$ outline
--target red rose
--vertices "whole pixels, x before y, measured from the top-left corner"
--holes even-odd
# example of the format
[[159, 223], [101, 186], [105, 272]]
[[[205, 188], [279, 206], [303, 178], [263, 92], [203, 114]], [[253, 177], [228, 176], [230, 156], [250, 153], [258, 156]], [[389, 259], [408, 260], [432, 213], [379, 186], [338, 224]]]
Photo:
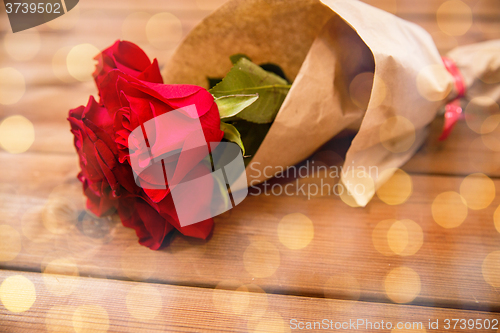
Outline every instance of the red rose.
[[[208, 237], [213, 227], [213, 219], [208, 219], [204, 221], [184, 227], [180, 226], [173, 201], [171, 195], [167, 195], [164, 199], [157, 203], [152, 202], [147, 196], [121, 196], [118, 211], [122, 224], [126, 227], [133, 228], [136, 232], [140, 244], [148, 247], [153, 250], [159, 249], [168, 233], [172, 231], [174, 227], [184, 235], [204, 239]], [[206, 204], [204, 203], [195, 203], [198, 204]]]
[[91, 95], [87, 105], [70, 110], [68, 119], [71, 125], [71, 131], [74, 136], [74, 144], [78, 154], [81, 170], [78, 177], [83, 184], [84, 193], [87, 197], [87, 208], [100, 217], [118, 207], [118, 198], [123, 190], [133, 192], [138, 190], [134, 182], [130, 168], [118, 162], [117, 156], [118, 152], [114, 139], [113, 130], [113, 119], [107, 109], [97, 103]]
[[[164, 162], [167, 166], [174, 168], [176, 180], [193, 179], [211, 172], [204, 164], [206, 155], [200, 154], [189, 147], [189, 139], [193, 134], [190, 126], [175, 126], [173, 131], [162, 131], [161, 126], [147, 137], [149, 143], [129, 140], [131, 132], [151, 120], [156, 123], [155, 119], [171, 111], [193, 106], [184, 116], [199, 121], [206, 142], [220, 142], [224, 134], [220, 129], [220, 118], [217, 106], [212, 95], [201, 87], [189, 85], [163, 85], [156, 59], [152, 64], [142, 50], [132, 43], [119, 41], [96, 57], [100, 63], [94, 75], [101, 99], [100, 105], [91, 97], [88, 104], [70, 111], [69, 119], [82, 171], [78, 176], [83, 184], [85, 194], [88, 198], [87, 206], [95, 214], [101, 216], [116, 209], [124, 225], [135, 229], [140, 243], [152, 249], [159, 249], [167, 234], [175, 228], [185, 235], [206, 239], [212, 229], [214, 220], [210, 219], [184, 227], [180, 225], [170, 189], [164, 177], [155, 180], [153, 169], [158, 167], [158, 163], [149, 166], [135, 179], [130, 159], [145, 161], [161, 156], [149, 156], [148, 149], [163, 154], [174, 151], [180, 155], [177, 163]], [[202, 188], [207, 194], [206, 202], [193, 203], [193, 212], [203, 205], [208, 205], [214, 184], [206, 181]], [[150, 188], [159, 184], [161, 188]]]
[[98, 61], [95, 72], [93, 74], [97, 86], [100, 91], [101, 80], [113, 69], [117, 69], [126, 74], [144, 81], [159, 83], [163, 83], [157, 60], [155, 58], [152, 64], [148, 57], [141, 48], [131, 42], [118, 40], [111, 46], [94, 58]]
[[[142, 126], [147, 122], [175, 110], [192, 105], [196, 107], [189, 117], [199, 119], [206, 142], [220, 142], [224, 134], [220, 129], [220, 118], [217, 106], [212, 95], [202, 87], [187, 85], [167, 85], [145, 82], [124, 74], [117, 70], [113, 70], [103, 80], [101, 86], [101, 94], [104, 105], [114, 114], [114, 126], [115, 140], [118, 150], [119, 162], [131, 168], [131, 156], [140, 159], [156, 158], [161, 156], [151, 156], [145, 142], [138, 142], [130, 147], [129, 137], [132, 131]], [[175, 209], [169, 187], [165, 185], [165, 179], [162, 172], [160, 179], [155, 169], [162, 166], [157, 163], [148, 168], [138, 176], [137, 182], [143, 189], [132, 203], [130, 197], [122, 200], [118, 209], [124, 225], [132, 227], [136, 230], [141, 243], [152, 248], [158, 248], [169, 231], [174, 227], [186, 235], [206, 239], [212, 228], [214, 220], [210, 219], [181, 228]], [[173, 131], [160, 130], [147, 138], [152, 151], [156, 151], [160, 154], [180, 150], [178, 162], [175, 167], [176, 177], [179, 181], [186, 177], [195, 178], [208, 172], [200, 162], [205, 156], [185, 147], [185, 143], [192, 133], [192, 128], [179, 126]], [[197, 206], [209, 204], [213, 184], [206, 184], [207, 202], [193, 203], [193, 211]], [[160, 188], [151, 188], [158, 184]], [[131, 213], [129, 207], [134, 207]]]

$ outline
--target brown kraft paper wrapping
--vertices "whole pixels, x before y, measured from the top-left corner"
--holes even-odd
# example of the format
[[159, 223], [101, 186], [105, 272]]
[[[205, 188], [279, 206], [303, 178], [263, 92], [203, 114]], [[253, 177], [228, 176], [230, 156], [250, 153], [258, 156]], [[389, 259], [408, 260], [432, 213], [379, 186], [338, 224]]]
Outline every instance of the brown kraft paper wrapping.
[[[343, 174], [341, 180], [359, 206], [365, 206], [373, 196], [377, 188], [414, 154], [425, 138], [427, 126], [447, 102], [456, 96], [453, 77], [446, 70], [430, 35], [420, 27], [381, 10], [355, 0], [232, 0], [211, 14], [192, 30], [175, 52], [163, 72], [166, 84], [194, 84], [207, 87], [207, 77], [224, 77], [232, 65], [228, 57], [237, 53], [247, 54], [255, 63], [275, 63], [281, 66], [293, 84], [267, 135], [246, 170], [249, 186], [263, 181], [276, 173], [262, 172], [264, 168], [278, 172], [307, 158], [325, 143], [347, 127], [359, 129], [346, 155], [344, 165], [357, 171]], [[500, 95], [500, 40], [456, 48], [449, 55], [461, 70], [468, 89], [468, 97], [487, 95], [498, 102]]]

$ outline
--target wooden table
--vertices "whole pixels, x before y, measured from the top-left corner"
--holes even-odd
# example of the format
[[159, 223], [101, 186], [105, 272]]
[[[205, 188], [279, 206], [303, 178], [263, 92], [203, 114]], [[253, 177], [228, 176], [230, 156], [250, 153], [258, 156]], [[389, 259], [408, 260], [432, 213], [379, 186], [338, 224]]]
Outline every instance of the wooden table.
[[[391, 331], [387, 325], [421, 322], [424, 328], [413, 332], [431, 331], [429, 323], [438, 321], [439, 331], [497, 331], [489, 329], [464, 330], [462, 322], [446, 330], [446, 320], [459, 319], [485, 324], [500, 318], [500, 197], [494, 194], [488, 198], [484, 186], [492, 183], [500, 190], [500, 152], [489, 149], [483, 138], [461, 121], [446, 142], [437, 141], [443, 121], [438, 118], [431, 124], [428, 139], [418, 152], [402, 169], [409, 174], [413, 190], [408, 200], [400, 205], [390, 205], [376, 196], [366, 208], [351, 208], [335, 196], [307, 198], [302, 196], [249, 196], [241, 205], [217, 218], [213, 236], [206, 242], [175, 235], [169, 247], [155, 252], [139, 246], [134, 231], [123, 227], [116, 218], [96, 219], [78, 215], [84, 207], [84, 199], [77, 179], [78, 165], [66, 117], [69, 109], [85, 103], [89, 95], [96, 92], [92, 81], [81, 82], [72, 77], [65, 63], [73, 46], [84, 44], [84, 50], [103, 49], [119, 38], [131, 39], [164, 64], [178, 40], [166, 49], [159, 49], [147, 42], [146, 23], [155, 14], [168, 11], [173, 28], [181, 24], [183, 36], [221, 2], [216, 0], [152, 1], [123, 0], [119, 2], [82, 0], [75, 10], [53, 22], [31, 30], [38, 33], [13, 40], [5, 11], [0, 10], [0, 28], [3, 38], [0, 50], [1, 67], [12, 67], [23, 75], [26, 91], [16, 103], [0, 106], [0, 119], [21, 114], [34, 125], [35, 141], [27, 151], [17, 155], [0, 150], [0, 332], [255, 332], [292, 332], [307, 324], [317, 322], [346, 330], [350, 319], [362, 331]], [[367, 0], [371, 4], [421, 25], [432, 34], [440, 51], [444, 53], [457, 45], [500, 38], [500, 2], [496, 0], [463, 0], [470, 12], [454, 3], [437, 21], [436, 14], [444, 0]], [[473, 173], [488, 175], [483, 185], [474, 183], [465, 195], [483, 202], [493, 199], [487, 207], [479, 210], [465, 208], [467, 216], [458, 227], [446, 228], [436, 222], [431, 208], [437, 196], [448, 191], [458, 192], [465, 177]], [[439, 30], [446, 24], [466, 21], [470, 14], [473, 18], [473, 26], [462, 36], [450, 36]], [[300, 213], [299, 226], [288, 233], [279, 228], [295, 213]], [[448, 208], [451, 217], [463, 212], [463, 203], [457, 202]], [[85, 69], [89, 61], [71, 58], [74, 63]], [[318, 326], [308, 331], [320, 331]]]

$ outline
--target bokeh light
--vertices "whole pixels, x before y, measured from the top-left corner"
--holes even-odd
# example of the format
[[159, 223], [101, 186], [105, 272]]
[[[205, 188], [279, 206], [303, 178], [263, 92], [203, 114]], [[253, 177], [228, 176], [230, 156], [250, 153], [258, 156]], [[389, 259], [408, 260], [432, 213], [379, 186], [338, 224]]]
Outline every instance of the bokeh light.
[[[499, 113], [488, 116], [481, 125], [480, 133], [483, 134], [487, 134], [492, 132], [499, 128], [500, 122], [500, 113]], [[500, 111], [500, 107], [498, 110]]]
[[110, 216], [102, 217], [98, 217], [92, 214], [92, 215], [87, 211], [81, 213], [78, 217], [78, 228], [83, 235], [85, 236], [84, 239], [78, 238], [83, 241], [79, 243], [91, 243], [95, 245], [101, 244], [109, 242], [113, 238], [114, 224]]
[[220, 313], [227, 315], [243, 315], [250, 321], [260, 319], [266, 311], [268, 306], [268, 302], [267, 295], [261, 288], [254, 284], [243, 284], [239, 281], [233, 280], [224, 280], [217, 284], [216, 288], [213, 291], [212, 300], [215, 307]]
[[389, 256], [394, 255], [394, 253], [389, 246], [388, 239], [388, 232], [392, 225], [398, 221], [394, 219], [386, 219], [388, 220], [383, 220], [378, 223], [375, 227], [372, 232], [372, 242], [374, 246], [377, 251], [385, 256]]
[[495, 145], [490, 148], [495, 148], [496, 140], [497, 140], [495, 136], [494, 141], [490, 138], [485, 138], [492, 134], [477, 137], [468, 144], [467, 151], [467, 163], [472, 167], [474, 171], [481, 172], [487, 174], [491, 173], [494, 174], [500, 169], [500, 152], [498, 152], [494, 149], [490, 149], [486, 144], [491, 145]]
[[392, 252], [402, 256], [407, 256], [415, 254], [421, 247], [423, 245], [424, 235], [423, 231], [419, 224], [409, 219], [405, 219], [394, 222], [387, 231], [387, 239], [388, 245]]
[[248, 305], [244, 311], [241, 307], [233, 307], [233, 311], [234, 313], [247, 316], [248, 320], [259, 318], [265, 313], [268, 307], [268, 299], [267, 295], [263, 289], [258, 286], [254, 284], [246, 284], [236, 289], [236, 291], [241, 292], [247, 292], [250, 296]]
[[219, 282], [213, 291], [212, 300], [215, 307], [218, 311], [224, 314], [235, 314], [240, 315], [245, 313], [250, 303], [250, 296], [248, 292], [248, 288], [239, 281], [233, 280], [226, 280]]
[[0, 225], [0, 233], [1, 237], [0, 246], [0, 262], [6, 262], [15, 259], [20, 252], [22, 247], [21, 238], [19, 232], [9, 225]]
[[24, 76], [17, 70], [11, 67], [0, 68], [0, 104], [7, 105], [15, 104], [21, 99], [25, 92], [26, 88]]
[[483, 145], [489, 149], [493, 152], [500, 152], [500, 137], [490, 134], [486, 134], [488, 135], [483, 135], [481, 138]]
[[314, 227], [312, 221], [306, 216], [300, 213], [292, 213], [294, 214], [289, 214], [283, 217], [278, 225], [278, 235], [280, 242], [288, 248], [294, 250], [301, 249], [307, 246], [312, 240], [314, 236]]
[[122, 27], [122, 39], [125, 40], [130, 41], [139, 45], [143, 45], [148, 43], [148, 39], [146, 33], [146, 27], [151, 15], [145, 12], [134, 12], [127, 16], [123, 22]]
[[152, 276], [152, 274], [156, 271], [157, 267], [157, 259], [155, 252], [135, 242], [125, 249], [122, 254], [121, 259], [121, 266], [122, 270], [127, 277], [133, 280], [138, 281], [142, 281]]
[[136, 319], [143, 322], [151, 322], [157, 317], [161, 310], [163, 305], [161, 294], [157, 287], [145, 284], [141, 284], [137, 286], [134, 286], [128, 293], [126, 297], [126, 305], [129, 313]]
[[73, 333], [75, 332], [73, 328], [71, 320], [68, 320], [68, 313], [72, 313], [74, 310], [71, 306], [65, 305], [55, 305], [49, 309], [46, 313], [45, 322], [45, 326], [48, 332], [63, 333]]
[[421, 290], [421, 285], [420, 278], [417, 272], [412, 269], [408, 267], [399, 267], [390, 271], [390, 273], [386, 276], [385, 281], [385, 290], [387, 295], [393, 302], [398, 303], [408, 303], [414, 300], [419, 294]]
[[33, 124], [26, 118], [20, 115], [16, 115], [5, 118], [0, 125], [0, 146], [8, 152], [14, 154], [19, 154], [29, 150], [35, 139], [35, 133]]
[[486, 96], [480, 96], [472, 99], [465, 108], [465, 119], [469, 128], [475, 132], [481, 134], [486, 134], [495, 130], [500, 121], [500, 107], [493, 99]]
[[[385, 99], [387, 94], [387, 90], [385, 82], [378, 76], [371, 72], [364, 72], [358, 75], [350, 82], [349, 89], [350, 97], [354, 104], [363, 110], [367, 109], [369, 102], [371, 108], [375, 108], [381, 105]], [[374, 91], [371, 87], [375, 87]]]
[[0, 286], [0, 300], [6, 309], [11, 312], [18, 313], [24, 312], [30, 309], [36, 299], [36, 290], [34, 284], [27, 278], [21, 275], [14, 275], [6, 278]]
[[86, 43], [77, 45], [72, 48], [67, 55], [66, 60], [67, 69], [70, 75], [79, 81], [88, 81], [93, 80], [92, 74], [94, 71], [96, 66], [96, 62], [94, 59], [94, 57], [101, 53], [98, 48], [91, 44]]
[[494, 225], [497, 231], [500, 233], [500, 206], [498, 206], [494, 213]]
[[54, 54], [52, 60], [52, 70], [55, 76], [60, 80], [65, 83], [75, 82], [77, 80], [69, 73], [67, 63], [67, 57], [72, 48], [68, 45], [57, 50]]
[[44, 206], [39, 205], [37, 206], [33, 206], [26, 210], [22, 217], [21, 222], [21, 230], [23, 235], [32, 242], [36, 243], [40, 243], [47, 242], [53, 238], [54, 234], [47, 232], [42, 222], [42, 215], [44, 210]]
[[247, 312], [242, 314], [247, 318], [247, 328], [249, 332], [253, 332], [261, 321], [262, 317], [264, 317], [268, 312], [267, 308], [268, 304], [267, 296], [263, 290], [259, 286], [253, 285], [244, 285], [252, 294], [248, 308]]
[[389, 248], [396, 254], [400, 254], [407, 246], [409, 242], [409, 235], [408, 230], [404, 223], [400, 221], [395, 221], [387, 231], [387, 236]]
[[404, 219], [400, 221], [406, 226], [408, 234], [408, 245], [399, 254], [403, 256], [407, 256], [415, 254], [419, 251], [422, 246], [424, 242], [424, 234], [423, 230], [420, 225], [413, 221], [409, 219]]
[[465, 177], [460, 186], [460, 194], [465, 200], [467, 204], [468, 208], [475, 210], [483, 209], [489, 206], [494, 199], [496, 195], [496, 190], [494, 182], [490, 178], [484, 174], [480, 173], [475, 173]]
[[46, 203], [42, 215], [42, 221], [45, 228], [50, 232], [57, 235], [65, 234], [76, 224], [78, 213], [76, 206], [70, 199], [58, 196], [50, 197]]
[[392, 174], [392, 176], [383, 184], [377, 189], [376, 193], [379, 199], [389, 205], [398, 205], [406, 202], [411, 195], [413, 190], [413, 185], [411, 177], [404, 171], [398, 168], [394, 169], [387, 169], [381, 172], [378, 179], [385, 179], [389, 177], [388, 175]]
[[463, 35], [468, 32], [472, 25], [473, 21], [473, 17], [471, 8], [467, 4], [462, 1], [458, 0], [452, 0], [444, 2], [438, 9], [436, 18], [439, 28], [445, 33], [452, 36], [459, 36]]
[[280, 265], [280, 255], [279, 251], [274, 244], [266, 241], [253, 241], [246, 249], [243, 255], [243, 261], [246, 271], [253, 276], [257, 278], [264, 278], [273, 275]]
[[500, 288], [500, 251], [494, 251], [487, 255], [483, 262], [482, 267], [482, 274], [485, 281], [490, 285], [495, 288]]
[[43, 271], [43, 280], [46, 287], [50, 292], [57, 296], [66, 296], [71, 294], [78, 287], [79, 281], [79, 270], [74, 260], [68, 256], [64, 258], [60, 258], [53, 260], [48, 263]]
[[146, 33], [149, 43], [153, 46], [159, 49], [171, 49], [177, 46], [181, 39], [183, 34], [181, 21], [174, 15], [170, 13], [165, 12], [156, 14], [149, 19], [146, 26]]
[[410, 120], [402, 116], [396, 116], [386, 119], [380, 127], [380, 131], [379, 134], [382, 145], [391, 152], [396, 153], [400, 153], [405, 152], [412, 147], [416, 137], [415, 131], [415, 127]]
[[75, 310], [72, 317], [73, 327], [76, 333], [104, 333], [108, 331], [109, 327], [109, 316], [106, 310], [102, 307], [98, 305], [82, 305]]
[[13, 60], [18, 61], [27, 61], [33, 59], [38, 53], [40, 49], [41, 45], [41, 40], [40, 35], [35, 27], [30, 29], [26, 30], [15, 33], [10, 33], [4, 34], [4, 47], [7, 53]]
[[424, 238], [423, 231], [419, 224], [411, 220], [407, 219], [398, 220], [392, 219], [380, 221], [372, 232], [372, 239], [374, 247], [377, 251], [386, 256], [396, 255], [407, 256], [417, 253], [422, 246]]
[[449, 192], [444, 192], [438, 195], [434, 200], [431, 207], [434, 220], [437, 224], [445, 228], [454, 228], [460, 226], [465, 220], [468, 214], [467, 202], [461, 195], [453, 191], [447, 191]]
[[452, 76], [442, 64], [432, 64], [434, 65], [429, 65], [422, 68], [417, 76], [416, 82], [418, 91], [421, 96], [429, 101], [440, 101], [446, 98], [451, 92], [453, 88], [453, 84], [454, 80]]

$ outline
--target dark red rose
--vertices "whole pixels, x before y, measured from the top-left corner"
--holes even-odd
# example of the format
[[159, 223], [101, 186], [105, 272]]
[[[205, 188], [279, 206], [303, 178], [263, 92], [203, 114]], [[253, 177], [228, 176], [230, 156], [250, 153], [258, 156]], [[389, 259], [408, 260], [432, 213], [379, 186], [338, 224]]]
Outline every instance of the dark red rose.
[[[131, 158], [147, 162], [171, 151], [180, 151], [174, 167], [177, 180], [181, 181], [185, 177], [195, 178], [210, 172], [200, 163], [206, 155], [188, 147], [192, 128], [179, 125], [175, 127], [175, 131], [162, 130], [162, 126], [159, 122], [154, 128], [159, 128], [148, 136], [148, 142], [129, 140], [131, 132], [140, 127], [150, 120], [154, 121], [169, 112], [191, 106], [195, 106], [185, 117], [198, 119], [206, 142], [220, 142], [224, 134], [220, 129], [220, 118], [217, 106], [212, 95], [202, 87], [189, 85], [167, 85], [145, 82], [124, 74], [117, 70], [113, 70], [102, 80], [101, 93], [103, 103], [114, 115], [114, 129], [116, 146], [118, 150], [119, 162], [131, 167]], [[118, 211], [125, 225], [133, 227], [136, 231], [141, 243], [152, 248], [159, 247], [167, 233], [174, 227], [186, 235], [206, 239], [212, 228], [214, 220], [210, 219], [181, 228], [170, 192], [162, 172], [157, 172], [161, 164], [156, 163], [137, 176], [136, 182], [142, 189], [133, 204], [127, 197], [127, 204], [120, 204]], [[207, 202], [192, 203], [195, 212], [197, 205], [208, 205], [214, 184], [206, 184]], [[133, 213], [129, 213], [130, 207], [136, 207]], [[157, 156], [150, 152], [159, 152]], [[149, 216], [146, 221], [143, 216]], [[167, 160], [165, 167], [169, 167]]]
[[131, 42], [118, 40], [110, 47], [106, 49], [94, 58], [98, 61], [95, 72], [93, 74], [98, 89], [101, 90], [100, 88], [103, 77], [112, 70], [117, 69], [126, 74], [144, 81], [159, 83], [163, 83], [157, 60], [155, 58], [152, 63], [148, 57], [141, 48]]
[[213, 226], [213, 219], [209, 219], [201, 222], [184, 227], [180, 227], [172, 198], [169, 194], [165, 199], [158, 203], [154, 203], [146, 197], [137, 196], [121, 197], [118, 212], [123, 225], [134, 229], [139, 239], [140, 244], [148, 247], [153, 250], [159, 249], [164, 241], [165, 238], [174, 228], [178, 230], [184, 235], [204, 239], [206, 239], [212, 230]]
[[123, 191], [135, 192], [139, 190], [134, 182], [132, 172], [128, 166], [118, 163], [118, 151], [114, 140], [113, 119], [107, 109], [97, 103], [91, 95], [87, 105], [70, 110], [68, 119], [71, 125], [71, 131], [74, 136], [74, 144], [78, 154], [81, 170], [78, 177], [83, 184], [84, 193], [87, 197], [87, 208], [97, 215], [101, 216], [118, 208], [118, 198]]
[[[162, 130], [161, 119], [167, 119], [161, 116], [173, 111], [183, 109], [179, 118], [195, 120], [198, 125], [197, 138], [203, 137], [205, 142], [219, 143], [224, 134], [220, 129], [220, 118], [217, 106], [212, 95], [201, 87], [189, 85], [163, 85], [156, 59], [152, 64], [142, 50], [132, 43], [118, 41], [97, 57], [99, 65], [94, 75], [101, 99], [99, 104], [91, 97], [88, 104], [70, 111], [69, 119], [82, 171], [79, 176], [88, 200], [87, 207], [98, 216], [117, 210], [124, 225], [135, 229], [140, 243], [152, 249], [160, 248], [167, 234], [175, 228], [185, 235], [205, 239], [214, 227], [212, 218], [181, 228], [172, 196], [171, 187], [163, 176], [158, 179], [158, 159], [168, 168], [175, 171], [175, 180], [180, 182], [197, 178], [211, 172], [211, 168], [207, 164], [207, 154], [192, 148], [193, 129], [180, 123], [168, 131]], [[209, 181], [202, 184], [202, 193], [207, 193], [206, 202], [191, 203], [194, 215], [200, 206], [209, 205], [212, 191], [216, 185]], [[134, 140], [133, 131], [152, 124], [156, 129], [148, 134], [147, 140]], [[147, 164], [140, 174], [133, 173], [132, 161]], [[178, 160], [173, 162], [162, 157], [172, 151], [177, 154]]]

